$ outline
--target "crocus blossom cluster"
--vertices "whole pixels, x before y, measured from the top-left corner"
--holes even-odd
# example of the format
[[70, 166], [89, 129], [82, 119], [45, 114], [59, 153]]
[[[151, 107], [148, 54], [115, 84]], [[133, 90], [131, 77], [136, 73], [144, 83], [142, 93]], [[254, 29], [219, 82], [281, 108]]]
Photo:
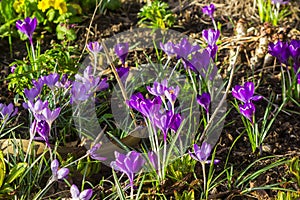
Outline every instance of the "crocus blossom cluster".
[[64, 167], [63, 168], [59, 168], [59, 163], [57, 159], [56, 159], [51, 162], [51, 168], [53, 180], [55, 180], [55, 181], [63, 179], [67, 177], [69, 173], [69, 169]]
[[84, 191], [80, 192], [78, 188], [75, 184], [73, 184], [70, 189], [70, 193], [71, 193], [72, 200], [87, 200], [91, 199], [91, 198], [93, 194], [93, 190], [91, 189], [82, 190]]
[[32, 18], [28, 17], [23, 20], [25, 21], [19, 20], [17, 21], [16, 24], [17, 29], [23, 33], [27, 36], [31, 44], [32, 44], [32, 42], [33, 32], [35, 31], [37, 24], [37, 18], [33, 17], [35, 18]]
[[30, 133], [31, 131], [31, 137], [34, 137], [35, 133], [38, 133], [39, 136], [35, 137], [36, 140], [44, 140], [46, 144], [49, 148], [49, 139], [51, 127], [56, 118], [59, 116], [61, 108], [59, 107], [50, 109], [48, 101], [41, 101], [40, 94], [42, 90], [44, 85], [46, 85], [53, 91], [58, 88], [67, 88], [70, 86], [71, 82], [68, 80], [67, 75], [64, 75], [60, 82], [59, 78], [59, 74], [53, 73], [46, 76], [40, 77], [37, 81], [33, 79], [33, 87], [30, 89], [25, 89], [24, 92], [26, 99], [27, 97], [27, 102], [23, 103], [23, 107], [27, 109], [31, 112], [34, 117], [34, 121], [31, 125]]
[[279, 41], [276, 43], [269, 43], [268, 51], [270, 54], [278, 59], [280, 63], [288, 64], [290, 58], [292, 60], [293, 64], [293, 68], [297, 78], [297, 83], [300, 84], [300, 40], [291, 40], [290, 43], [286, 42]]
[[247, 82], [243, 85], [245, 86], [236, 85], [232, 90], [232, 94], [236, 99], [241, 101], [244, 104], [240, 104], [239, 107], [240, 113], [248, 119], [253, 123], [253, 117], [255, 113], [255, 107], [252, 101], [257, 101], [263, 98], [262, 97], [257, 95], [253, 96], [254, 94], [255, 87], [253, 82]]
[[111, 162], [111, 167], [116, 170], [125, 173], [128, 177], [130, 182], [130, 186], [133, 187], [134, 181], [133, 183], [135, 173], [139, 172], [144, 164], [146, 162], [145, 161], [141, 154], [137, 152], [133, 151], [129, 151], [126, 155], [118, 152], [115, 152], [115, 156], [116, 160]]
[[[197, 144], [194, 144], [193, 149], [194, 149], [194, 153], [189, 151], [189, 155], [194, 159], [200, 162], [206, 163], [207, 164], [211, 163], [211, 160], [208, 160], [209, 157], [211, 153], [212, 148], [211, 144], [207, 143], [208, 142], [203, 142], [200, 148]], [[214, 164], [215, 164], [219, 163], [219, 160], [214, 160]]]
[[71, 104], [74, 103], [78, 103], [82, 101], [84, 101], [91, 97], [94, 93], [94, 92], [103, 90], [107, 88], [108, 88], [107, 78], [102, 78], [104, 79], [100, 80], [100, 77], [96, 77], [93, 75], [92, 68], [91, 66], [88, 66], [84, 71], [82, 76], [78, 74], [75, 75], [75, 80], [72, 85], [71, 94], [71, 98], [70, 100]]
[[[132, 95], [131, 99], [126, 102], [132, 108], [140, 112], [144, 117], [149, 119], [153, 127], [157, 127], [162, 131], [164, 136], [165, 142], [167, 138], [167, 134], [170, 129], [176, 132], [180, 126], [182, 119], [179, 113], [174, 113], [173, 107], [179, 92], [179, 87], [168, 87], [168, 83], [167, 80], [164, 80], [160, 83], [155, 81], [153, 84], [153, 87], [147, 87], [148, 91], [155, 96], [152, 100], [146, 98], [140, 93]], [[166, 97], [169, 105], [171, 104], [172, 109], [161, 109], [163, 100], [164, 102]]]
[[193, 45], [186, 39], [188, 38], [184, 38], [177, 44], [173, 44], [172, 42], [168, 42], [164, 44], [160, 43], [161, 48], [170, 58], [175, 54], [179, 60], [180, 58], [182, 62], [185, 69], [190, 69], [196, 73], [196, 74], [200, 74], [203, 78], [209, 77], [211, 80], [214, 79], [217, 73], [217, 69], [216, 66], [211, 64], [211, 60], [216, 54], [218, 48], [215, 42], [218, 40], [220, 33], [219, 31], [215, 31], [210, 29], [204, 32], [203, 36], [208, 43], [207, 49], [201, 49], [199, 45]]

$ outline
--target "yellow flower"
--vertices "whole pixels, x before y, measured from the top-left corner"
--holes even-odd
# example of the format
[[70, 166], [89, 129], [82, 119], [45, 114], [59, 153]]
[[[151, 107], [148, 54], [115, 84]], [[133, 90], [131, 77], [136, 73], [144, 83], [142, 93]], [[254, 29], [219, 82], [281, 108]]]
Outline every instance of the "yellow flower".
[[13, 4], [13, 7], [17, 13], [21, 13], [23, 9], [24, 3], [25, 0], [15, 0]]
[[43, 0], [39, 1], [38, 5], [38, 9], [42, 10], [42, 12], [44, 12], [49, 8], [50, 8], [49, 0]]
[[54, 4], [54, 8], [57, 10], [59, 10], [59, 14], [63, 14], [67, 12], [67, 6], [65, 1], [63, 0], [55, 0]]

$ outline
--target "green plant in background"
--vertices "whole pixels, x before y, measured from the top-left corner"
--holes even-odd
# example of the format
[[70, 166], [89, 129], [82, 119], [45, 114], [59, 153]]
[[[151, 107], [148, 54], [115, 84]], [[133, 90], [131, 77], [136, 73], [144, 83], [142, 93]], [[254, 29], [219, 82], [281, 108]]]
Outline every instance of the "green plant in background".
[[143, 6], [138, 14], [138, 18], [140, 18], [139, 22], [137, 23], [142, 27], [146, 27], [154, 29], [158, 29], [158, 28], [162, 29], [166, 29], [173, 26], [174, 22], [175, 22], [175, 18], [171, 11], [167, 9], [169, 8], [169, 7], [167, 3], [159, 1], [160, 0], [156, 0], [147, 5]]
[[59, 74], [66, 74], [73, 75], [76, 71], [75, 65], [77, 60], [74, 57], [74, 55], [77, 55], [76, 47], [72, 46], [67, 46], [63, 44], [53, 44], [51, 48], [45, 51], [45, 53], [41, 54], [39, 48], [37, 51], [37, 55], [35, 63], [37, 67], [37, 70], [33, 70], [31, 63], [26, 60], [18, 60], [12, 63], [11, 62], [11, 67], [15, 68], [13, 73], [9, 74], [7, 78], [9, 80], [8, 89], [12, 90], [20, 94], [22, 94], [25, 88], [30, 88], [32, 84], [32, 79], [38, 79], [41, 75], [46, 75], [50, 72], [56, 72]]
[[28, 164], [24, 162], [22, 162], [18, 163], [11, 168], [8, 175], [6, 175], [6, 169], [7, 171], [6, 165], [4, 160], [4, 156], [2, 151], [0, 151], [0, 198], [5, 198], [6, 200], [8, 196], [13, 194], [14, 190], [14, 189], [12, 186], [13, 182], [18, 178], [24, 173], [26, 169]]
[[288, 6], [285, 6], [283, 5], [288, 3], [288, 1], [276, 0], [258, 0], [257, 3], [259, 15], [261, 22], [269, 22], [276, 26], [278, 25], [278, 22], [291, 13], [289, 10]]
[[300, 194], [295, 193], [297, 192], [292, 192], [288, 191], [288, 192], [279, 191], [276, 198], [274, 199], [277, 200], [293, 200], [298, 199], [300, 198]]
[[289, 163], [289, 172], [295, 177], [295, 181], [298, 185], [299, 188], [300, 186], [300, 167], [299, 158], [294, 157], [294, 158], [291, 159]]

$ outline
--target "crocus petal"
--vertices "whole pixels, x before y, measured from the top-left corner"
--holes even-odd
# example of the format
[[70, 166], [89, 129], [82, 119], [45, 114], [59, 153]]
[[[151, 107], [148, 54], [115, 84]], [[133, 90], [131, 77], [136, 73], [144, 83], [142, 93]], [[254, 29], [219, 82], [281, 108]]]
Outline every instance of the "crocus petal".
[[70, 189], [70, 191], [72, 199], [75, 199], [79, 197], [80, 192], [78, 188], [75, 184], [73, 184]]
[[67, 168], [62, 168], [58, 170], [57, 173], [57, 179], [62, 179], [66, 177], [69, 173], [69, 169]]
[[92, 197], [93, 193], [93, 190], [91, 189], [87, 189], [83, 191], [82, 191], [79, 196], [79, 199], [82, 200], [88, 200]]

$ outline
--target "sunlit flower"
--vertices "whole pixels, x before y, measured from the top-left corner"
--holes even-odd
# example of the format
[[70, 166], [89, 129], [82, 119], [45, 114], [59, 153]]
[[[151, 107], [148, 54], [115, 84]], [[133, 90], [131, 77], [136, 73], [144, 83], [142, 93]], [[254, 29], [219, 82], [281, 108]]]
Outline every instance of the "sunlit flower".
[[89, 42], [87, 46], [87, 47], [90, 52], [94, 54], [98, 54], [102, 49], [102, 47], [99, 43], [98, 41], [93, 41], [95, 42]]
[[87, 152], [91, 158], [97, 160], [102, 161], [107, 159], [107, 158], [100, 156], [101, 151], [99, 151], [99, 150], [101, 146], [101, 145], [102, 144], [98, 143], [96, 144]]
[[248, 119], [249, 119], [252, 124], [253, 122], [253, 117], [255, 113], [255, 107], [253, 103], [252, 102], [248, 102], [243, 105], [239, 105], [239, 107], [240, 113]]
[[211, 18], [213, 19], [214, 17], [213, 16], [215, 9], [215, 8], [214, 4], [209, 4], [211, 5], [205, 6], [202, 8], [202, 12], [207, 15]]
[[59, 10], [59, 14], [63, 14], [67, 12], [67, 5], [65, 1], [66, 0], [55, 0], [54, 5], [54, 9]]
[[7, 121], [10, 117], [12, 117], [16, 115], [18, 111], [18, 109], [14, 107], [14, 106], [11, 102], [10, 104], [6, 106], [5, 104], [0, 103], [0, 119], [3, 119]]
[[50, 9], [50, 4], [49, 0], [42, 0], [38, 2], [38, 9], [42, 10], [42, 12], [45, 12], [49, 7]]
[[114, 50], [117, 56], [118, 56], [124, 66], [126, 58], [128, 54], [129, 48], [129, 44], [127, 43], [119, 43], [115, 45]]
[[243, 85], [245, 86], [236, 85], [232, 90], [232, 95], [237, 99], [245, 103], [253, 101], [257, 101], [261, 99], [263, 97], [258, 95], [254, 96], [253, 97], [255, 88], [253, 82], [247, 82]]
[[279, 62], [287, 64], [290, 53], [288, 43], [279, 41], [275, 44], [271, 42], [270, 42], [268, 47], [268, 51], [272, 56], [276, 57], [279, 61]]
[[111, 164], [110, 164], [113, 169], [120, 171], [126, 174], [128, 177], [130, 181], [130, 186], [133, 187], [134, 174], [139, 172], [140, 170], [143, 166], [145, 162], [145, 161], [141, 154], [137, 152], [133, 151], [131, 151], [125, 155], [120, 153], [116, 152], [115, 153], [116, 160], [111, 162]]
[[16, 22], [16, 26], [18, 30], [25, 34], [28, 38], [31, 44], [32, 44], [32, 40], [33, 32], [35, 31], [37, 24], [37, 19], [36, 17], [32, 18], [28, 17], [24, 19], [24, 21], [19, 20]]
[[[194, 149], [194, 153], [193, 153], [189, 151], [189, 155], [194, 159], [200, 162], [209, 163], [212, 161], [207, 159], [210, 157], [208, 156], [210, 156], [212, 148], [211, 144], [207, 143], [208, 142], [203, 142], [200, 148], [199, 147], [197, 144], [194, 144], [193, 149]], [[219, 163], [219, 160], [214, 160], [214, 164], [215, 164]]]

